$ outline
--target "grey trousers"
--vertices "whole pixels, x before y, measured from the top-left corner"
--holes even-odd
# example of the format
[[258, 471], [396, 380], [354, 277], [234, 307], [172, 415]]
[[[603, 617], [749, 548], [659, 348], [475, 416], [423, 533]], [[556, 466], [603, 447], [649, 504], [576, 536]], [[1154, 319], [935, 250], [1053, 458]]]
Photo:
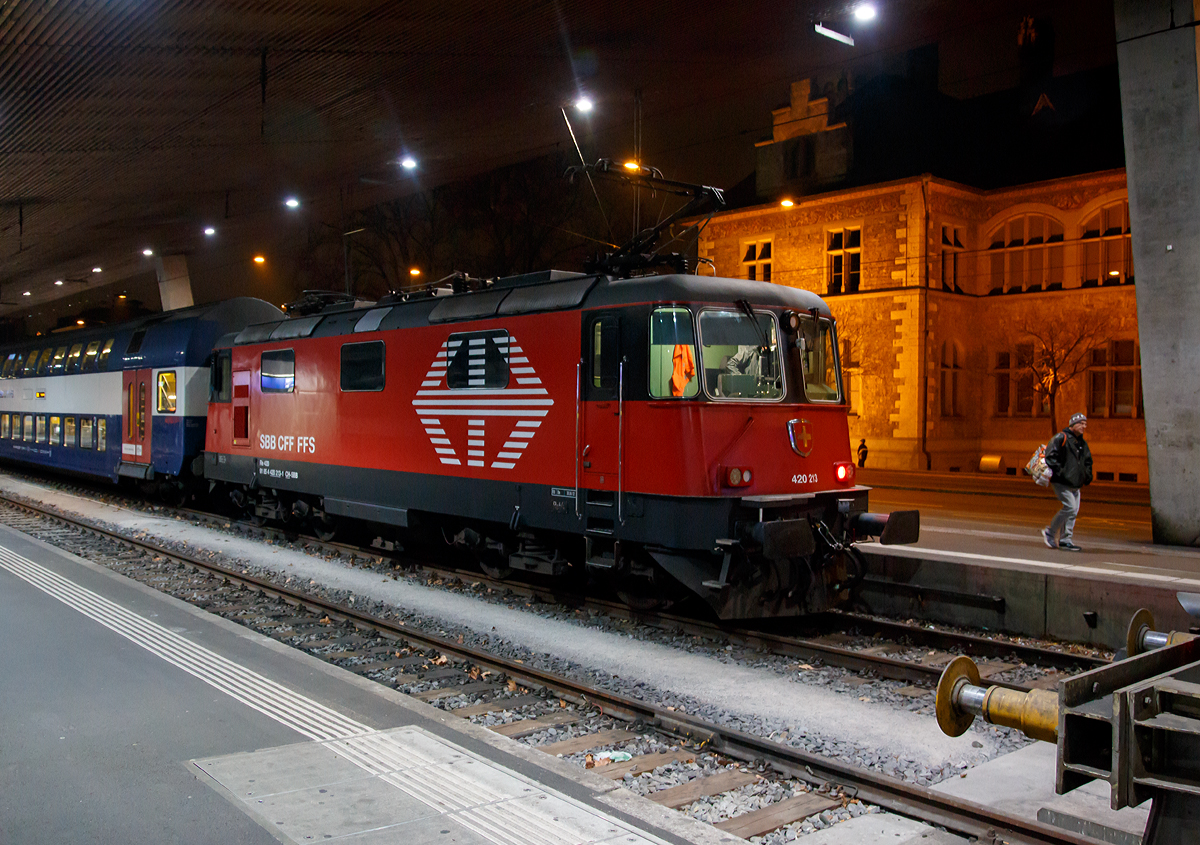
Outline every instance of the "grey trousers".
[[1051, 482], [1051, 486], [1057, 498], [1062, 504], [1062, 508], [1054, 517], [1049, 527], [1050, 536], [1060, 542], [1071, 542], [1073, 537], [1073, 531], [1081, 500], [1080, 489]]

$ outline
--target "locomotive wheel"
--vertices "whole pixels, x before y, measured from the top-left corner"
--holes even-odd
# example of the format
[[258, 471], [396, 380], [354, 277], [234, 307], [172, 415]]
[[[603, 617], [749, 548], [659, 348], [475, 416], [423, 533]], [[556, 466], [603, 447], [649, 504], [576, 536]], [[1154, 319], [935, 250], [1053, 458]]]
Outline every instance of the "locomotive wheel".
[[323, 542], [328, 542], [334, 539], [338, 532], [338, 526], [336, 522], [332, 521], [326, 522], [322, 520], [314, 522], [313, 527], [313, 531], [316, 538]]

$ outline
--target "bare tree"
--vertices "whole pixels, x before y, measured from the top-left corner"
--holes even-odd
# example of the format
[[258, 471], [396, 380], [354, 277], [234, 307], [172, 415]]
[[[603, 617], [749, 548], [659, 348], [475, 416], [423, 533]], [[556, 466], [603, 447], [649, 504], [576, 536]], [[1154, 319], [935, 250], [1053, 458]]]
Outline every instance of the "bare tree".
[[1089, 368], [1091, 350], [1108, 338], [1110, 326], [1107, 319], [1094, 310], [1038, 315], [1037, 320], [1026, 320], [1019, 331], [1026, 340], [1026, 354], [1022, 355], [1022, 344], [1018, 344], [1017, 377], [1032, 377], [1035, 393], [1047, 401], [1052, 434], [1058, 432], [1057, 401], [1059, 391], [1084, 373]]

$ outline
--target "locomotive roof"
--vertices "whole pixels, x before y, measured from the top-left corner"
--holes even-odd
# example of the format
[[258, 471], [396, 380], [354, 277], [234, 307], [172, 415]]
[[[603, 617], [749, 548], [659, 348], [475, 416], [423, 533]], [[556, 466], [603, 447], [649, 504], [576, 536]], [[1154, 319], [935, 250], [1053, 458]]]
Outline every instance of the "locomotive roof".
[[605, 276], [550, 271], [496, 280], [483, 290], [443, 295], [428, 292], [416, 298], [386, 298], [369, 308], [334, 308], [318, 313], [249, 326], [224, 342], [240, 345], [305, 337], [321, 337], [544, 312], [652, 303], [728, 305], [744, 299], [753, 305], [783, 307], [832, 317], [827, 304], [817, 295], [801, 289], [760, 281], [680, 274], [661, 275], [616, 279]]

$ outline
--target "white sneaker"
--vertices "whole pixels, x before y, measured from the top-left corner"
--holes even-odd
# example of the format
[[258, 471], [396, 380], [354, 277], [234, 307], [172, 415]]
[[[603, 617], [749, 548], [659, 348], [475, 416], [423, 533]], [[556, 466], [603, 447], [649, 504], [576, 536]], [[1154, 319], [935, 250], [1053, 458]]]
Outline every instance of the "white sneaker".
[[1041, 533], [1045, 544], [1048, 548], [1055, 549], [1059, 547], [1051, 535], [1049, 527], [1043, 529]]

